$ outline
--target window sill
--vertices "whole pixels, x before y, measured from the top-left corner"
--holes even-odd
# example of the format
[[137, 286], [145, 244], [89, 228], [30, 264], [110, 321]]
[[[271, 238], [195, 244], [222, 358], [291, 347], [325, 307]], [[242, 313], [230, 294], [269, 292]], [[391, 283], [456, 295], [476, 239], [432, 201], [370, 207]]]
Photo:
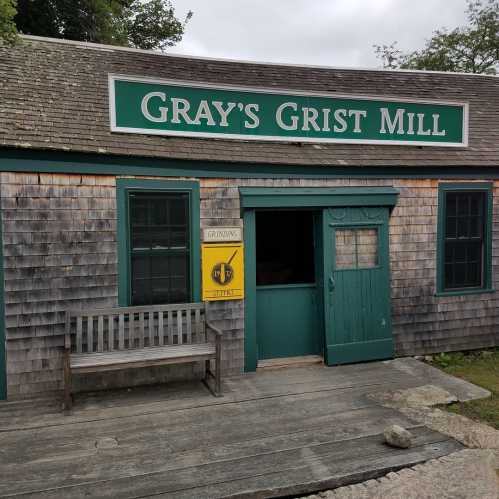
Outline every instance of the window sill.
[[435, 293], [435, 297], [458, 296], [464, 295], [479, 294], [494, 293], [496, 290], [493, 288], [482, 288], [478, 289], [466, 289], [450, 291], [444, 291]]

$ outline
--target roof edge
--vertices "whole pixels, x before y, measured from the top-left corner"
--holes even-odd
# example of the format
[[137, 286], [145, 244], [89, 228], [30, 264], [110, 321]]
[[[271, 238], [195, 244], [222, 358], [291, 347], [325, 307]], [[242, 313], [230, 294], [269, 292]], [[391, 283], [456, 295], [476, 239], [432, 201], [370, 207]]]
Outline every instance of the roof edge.
[[493, 78], [499, 78], [499, 75], [493, 75], [472, 73], [424, 70], [372, 68], [319, 65], [277, 62], [239, 59], [221, 58], [198, 56], [174, 53], [166, 53], [150, 50], [96, 43], [63, 39], [21, 34], [21, 38], [28, 40], [79, 46], [88, 49], [110, 51], [121, 51], [146, 54], [164, 57], [171, 57], [195, 60], [257, 65], [268, 66], [320, 69], [330, 70], [374, 72], [385, 73], [403, 73], [426, 74], [437, 74], [451, 76], [463, 76]]

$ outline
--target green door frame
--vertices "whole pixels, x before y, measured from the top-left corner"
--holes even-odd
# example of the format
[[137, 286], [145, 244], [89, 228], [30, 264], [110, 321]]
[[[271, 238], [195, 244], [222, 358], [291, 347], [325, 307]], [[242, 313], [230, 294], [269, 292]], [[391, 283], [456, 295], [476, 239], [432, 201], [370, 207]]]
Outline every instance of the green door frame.
[[392, 187], [367, 187], [323, 188], [279, 188], [249, 187], [239, 189], [242, 214], [244, 226], [245, 264], [245, 311], [244, 316], [245, 330], [244, 337], [245, 359], [245, 372], [256, 371], [257, 365], [256, 296], [256, 235], [255, 210], [259, 208], [285, 208], [289, 209], [338, 207], [347, 206], [355, 207], [382, 206], [393, 207], [396, 203], [399, 191]]

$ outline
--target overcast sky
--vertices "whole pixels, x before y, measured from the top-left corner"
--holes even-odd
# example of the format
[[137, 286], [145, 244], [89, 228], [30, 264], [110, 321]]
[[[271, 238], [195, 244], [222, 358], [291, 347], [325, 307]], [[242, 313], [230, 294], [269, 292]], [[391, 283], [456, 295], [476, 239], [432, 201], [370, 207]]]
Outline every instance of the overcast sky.
[[183, 17], [190, 8], [194, 13], [181, 43], [172, 48], [169, 52], [201, 56], [251, 60], [337, 66], [370, 67], [380, 67], [380, 61], [375, 57], [372, 45], [398, 41], [399, 48], [405, 51], [421, 48], [434, 29], [445, 27], [451, 28], [466, 24], [466, 0], [173, 0], [177, 15]]

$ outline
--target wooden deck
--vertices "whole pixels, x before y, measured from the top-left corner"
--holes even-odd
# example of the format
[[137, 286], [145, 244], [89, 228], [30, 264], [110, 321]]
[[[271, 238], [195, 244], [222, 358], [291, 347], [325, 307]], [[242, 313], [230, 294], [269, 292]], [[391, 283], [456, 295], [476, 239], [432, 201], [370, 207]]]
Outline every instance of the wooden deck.
[[[82, 395], [77, 398], [72, 416], [64, 416], [54, 403], [40, 401], [36, 403], [0, 403], [0, 497], [45, 498], [163, 498], [272, 497], [301, 494], [373, 478], [394, 470], [450, 453], [462, 447], [456, 441], [412, 422], [397, 411], [379, 406], [366, 395], [371, 393], [422, 385], [429, 381], [408, 370], [401, 370], [392, 363], [371, 363], [331, 368], [316, 366], [265, 371], [224, 380], [224, 398], [214, 399], [201, 382], [167, 385]], [[415, 447], [405, 450], [392, 449], [382, 443], [382, 431], [389, 423], [397, 423], [411, 429], [417, 437]]]

